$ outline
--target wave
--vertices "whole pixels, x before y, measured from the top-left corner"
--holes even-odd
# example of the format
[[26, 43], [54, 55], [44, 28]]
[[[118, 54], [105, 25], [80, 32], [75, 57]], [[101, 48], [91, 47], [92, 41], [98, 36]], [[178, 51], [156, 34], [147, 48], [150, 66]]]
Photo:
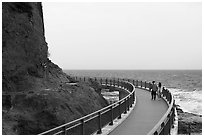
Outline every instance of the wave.
[[189, 91], [181, 89], [173, 88], [168, 88], [172, 94], [173, 94], [175, 99], [175, 103], [180, 106], [180, 107], [184, 112], [188, 112], [200, 115], [202, 115], [202, 91], [200, 90]]

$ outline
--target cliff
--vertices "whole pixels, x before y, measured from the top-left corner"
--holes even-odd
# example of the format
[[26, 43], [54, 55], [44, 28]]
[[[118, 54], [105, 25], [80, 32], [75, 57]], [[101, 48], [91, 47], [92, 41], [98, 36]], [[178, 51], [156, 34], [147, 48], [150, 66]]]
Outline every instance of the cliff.
[[73, 81], [71, 77], [66, 74], [55, 64], [50, 61], [48, 57], [48, 47], [45, 39], [42, 7], [41, 3], [33, 2], [34, 3], [28, 2], [3, 2], [2, 5], [2, 112], [2, 134], [37, 134], [49, 129], [83, 116], [97, 110], [107, 105], [107, 101], [102, 96], [98, 90], [100, 90], [100, 86], [96, 83], [90, 81], [85, 83], [78, 82], [74, 85], [68, 84]]

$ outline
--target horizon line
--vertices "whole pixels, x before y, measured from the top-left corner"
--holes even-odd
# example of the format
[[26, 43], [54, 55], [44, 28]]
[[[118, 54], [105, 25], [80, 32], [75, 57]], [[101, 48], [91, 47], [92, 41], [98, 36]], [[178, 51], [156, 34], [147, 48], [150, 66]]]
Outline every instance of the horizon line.
[[64, 70], [203, 70], [201, 69], [61, 69]]

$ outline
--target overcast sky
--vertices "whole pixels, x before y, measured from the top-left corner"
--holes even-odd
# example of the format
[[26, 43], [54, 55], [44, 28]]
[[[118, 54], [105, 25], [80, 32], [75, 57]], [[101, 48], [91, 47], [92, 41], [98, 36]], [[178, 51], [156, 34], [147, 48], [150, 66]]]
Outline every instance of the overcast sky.
[[109, 3], [111, 2], [101, 3], [98, 2], [94, 3], [89, 2], [83, 3], [80, 2], [76, 3], [55, 3], [43, 2], [43, 8], [45, 31], [50, 54], [50, 59], [57, 64], [63, 69], [202, 69], [202, 3], [147, 3], [129, 3], [121, 2]]

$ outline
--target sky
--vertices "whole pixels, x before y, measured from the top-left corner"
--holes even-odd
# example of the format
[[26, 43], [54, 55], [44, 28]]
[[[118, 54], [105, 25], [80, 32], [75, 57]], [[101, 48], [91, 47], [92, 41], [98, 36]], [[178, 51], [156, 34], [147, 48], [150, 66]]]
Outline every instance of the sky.
[[164, 3], [158, 2], [153, 3], [149, 2], [140, 3], [136, 2], [84, 2], [43, 2], [43, 9], [46, 40], [48, 44], [50, 56], [49, 58], [63, 69], [202, 69], [202, 3], [185, 2], [181, 3], [167, 2]]

